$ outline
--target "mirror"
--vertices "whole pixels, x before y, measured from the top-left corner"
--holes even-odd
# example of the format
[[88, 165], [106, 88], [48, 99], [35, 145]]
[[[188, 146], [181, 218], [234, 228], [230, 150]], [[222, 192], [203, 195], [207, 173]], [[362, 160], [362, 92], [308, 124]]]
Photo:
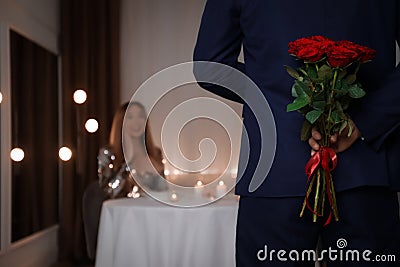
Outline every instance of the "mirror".
[[25, 154], [20, 162], [12, 160], [12, 243], [34, 233], [47, 228], [58, 223], [58, 135], [58, 70], [57, 55], [49, 51], [14, 31], [10, 29], [11, 91], [11, 97], [12, 149], [21, 148]]

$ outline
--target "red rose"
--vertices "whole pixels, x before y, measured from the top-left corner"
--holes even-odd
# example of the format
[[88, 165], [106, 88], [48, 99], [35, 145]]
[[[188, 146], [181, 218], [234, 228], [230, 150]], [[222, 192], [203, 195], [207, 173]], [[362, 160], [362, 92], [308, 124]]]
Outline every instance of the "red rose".
[[308, 38], [302, 38], [295, 41], [289, 43], [289, 48], [288, 50], [291, 55], [297, 56], [299, 50], [303, 48], [313, 44], [314, 42], [314, 41]]
[[298, 58], [307, 62], [316, 62], [320, 60], [324, 57], [325, 53], [325, 52], [320, 46], [315, 44], [311, 44], [311, 45], [303, 47], [298, 51], [297, 56]]
[[365, 46], [361, 46], [360, 44], [359, 48], [361, 52], [361, 56], [360, 61], [363, 63], [371, 60], [375, 57], [376, 53], [376, 51], [375, 50]]
[[335, 42], [331, 39], [327, 38], [323, 36], [313, 36], [309, 38], [311, 39], [311, 40], [322, 43], [325, 46], [327, 46]]
[[330, 66], [334, 68], [342, 68], [347, 66], [361, 57], [362, 53], [359, 49], [358, 45], [348, 41], [340, 41], [330, 45], [327, 49], [327, 59]]
[[312, 37], [302, 38], [297, 40], [289, 43], [289, 53], [293, 55], [302, 60], [309, 62], [315, 62], [321, 60], [325, 56], [326, 50], [333, 42], [333, 41], [325, 37], [321, 36], [310, 36]]

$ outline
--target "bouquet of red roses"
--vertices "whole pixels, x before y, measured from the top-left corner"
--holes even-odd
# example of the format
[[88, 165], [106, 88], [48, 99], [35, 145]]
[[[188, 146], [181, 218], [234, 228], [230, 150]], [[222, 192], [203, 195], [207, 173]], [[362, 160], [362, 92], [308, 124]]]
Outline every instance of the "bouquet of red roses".
[[322, 36], [311, 36], [313, 37], [302, 38], [289, 43], [289, 53], [299, 60], [303, 61], [304, 65], [296, 70], [288, 66], [284, 66], [288, 73], [295, 79], [292, 89], [292, 96], [296, 98], [287, 107], [287, 111], [297, 111], [306, 117], [301, 131], [301, 138], [304, 142], [310, 138], [312, 128], [316, 128], [322, 135], [320, 150], [312, 156], [305, 167], [305, 171], [308, 178], [306, 194], [300, 214], [302, 218], [306, 207], [313, 213], [313, 221], [317, 222], [317, 217], [323, 216], [326, 198], [328, 198], [330, 211], [326, 224], [330, 223], [332, 216], [338, 221], [338, 215], [332, 172], [337, 163], [337, 155], [331, 147], [330, 137], [335, 134], [341, 134], [346, 128], [349, 137], [354, 129], [349, 117], [345, 111], [349, 106], [352, 99], [364, 97], [365, 93], [357, 79], [357, 74], [362, 63], [366, 63], [374, 58], [376, 52], [372, 49], [346, 40], [340, 41], [334, 41]]

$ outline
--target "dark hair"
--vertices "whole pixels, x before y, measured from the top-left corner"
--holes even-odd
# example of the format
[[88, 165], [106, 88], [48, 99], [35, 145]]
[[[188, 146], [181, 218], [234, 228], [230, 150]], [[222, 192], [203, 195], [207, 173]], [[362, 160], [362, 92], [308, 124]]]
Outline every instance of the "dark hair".
[[[118, 167], [124, 163], [124, 158], [122, 144], [122, 131], [124, 118], [125, 114], [130, 107], [136, 106], [142, 109], [146, 115], [145, 107], [141, 103], [137, 102], [127, 102], [120, 106], [116, 111], [114, 115], [111, 129], [109, 139], [109, 145], [113, 151], [115, 156], [115, 166]], [[143, 137], [147, 152], [150, 157], [157, 161], [161, 161], [162, 157], [160, 149], [155, 146], [152, 137], [149, 124], [146, 121], [145, 131]]]

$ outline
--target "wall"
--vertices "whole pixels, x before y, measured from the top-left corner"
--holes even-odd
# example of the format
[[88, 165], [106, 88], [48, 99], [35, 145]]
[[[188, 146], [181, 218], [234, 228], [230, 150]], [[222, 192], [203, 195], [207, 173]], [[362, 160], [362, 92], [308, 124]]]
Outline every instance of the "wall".
[[[142, 83], [152, 75], [175, 64], [191, 61], [201, 17], [206, 0], [171, 0], [167, 1], [153, 0], [122, 0], [121, 53], [121, 102], [129, 101], [133, 94]], [[203, 173], [214, 174], [222, 173], [226, 167], [235, 171], [239, 149], [239, 141], [235, 138], [240, 138], [241, 128], [237, 127], [234, 134], [235, 140], [229, 141], [226, 131], [214, 121], [203, 119], [199, 119], [187, 124], [180, 133], [179, 141], [172, 135], [167, 138], [171, 142], [178, 142], [185, 157], [191, 160], [197, 159], [200, 155], [198, 146], [201, 140], [208, 137], [215, 142], [217, 149], [217, 155], [213, 164]], [[160, 137], [161, 127], [166, 117], [175, 106], [186, 100], [204, 96], [218, 99], [230, 105], [240, 117], [241, 111], [241, 106], [235, 103], [217, 97], [200, 88], [197, 84], [188, 84], [175, 89], [162, 98], [150, 115], [150, 124], [156, 144], [161, 145]], [[172, 162], [180, 158], [175, 150]], [[168, 164], [166, 168], [172, 172], [175, 168]], [[228, 166], [229, 155], [232, 155], [232, 164]], [[204, 176], [202, 180], [208, 180]], [[202, 113], [200, 108], [198, 114]], [[212, 179], [217, 177], [211, 175]]]
[[11, 28], [49, 50], [57, 54], [59, 53], [58, 46], [58, 39], [60, 31], [59, 18], [59, 0], [0, 0], [0, 87], [3, 97], [3, 101], [0, 106], [1, 150], [1, 167], [0, 222], [1, 235], [0, 236], [0, 266], [23, 266], [42, 267], [47, 266], [56, 261], [57, 255], [57, 226], [45, 230], [32, 235], [15, 243], [11, 244], [10, 240], [11, 224], [11, 166], [9, 157], [9, 153], [11, 144], [11, 125], [10, 86], [10, 81], [9, 42], [8, 31]]

